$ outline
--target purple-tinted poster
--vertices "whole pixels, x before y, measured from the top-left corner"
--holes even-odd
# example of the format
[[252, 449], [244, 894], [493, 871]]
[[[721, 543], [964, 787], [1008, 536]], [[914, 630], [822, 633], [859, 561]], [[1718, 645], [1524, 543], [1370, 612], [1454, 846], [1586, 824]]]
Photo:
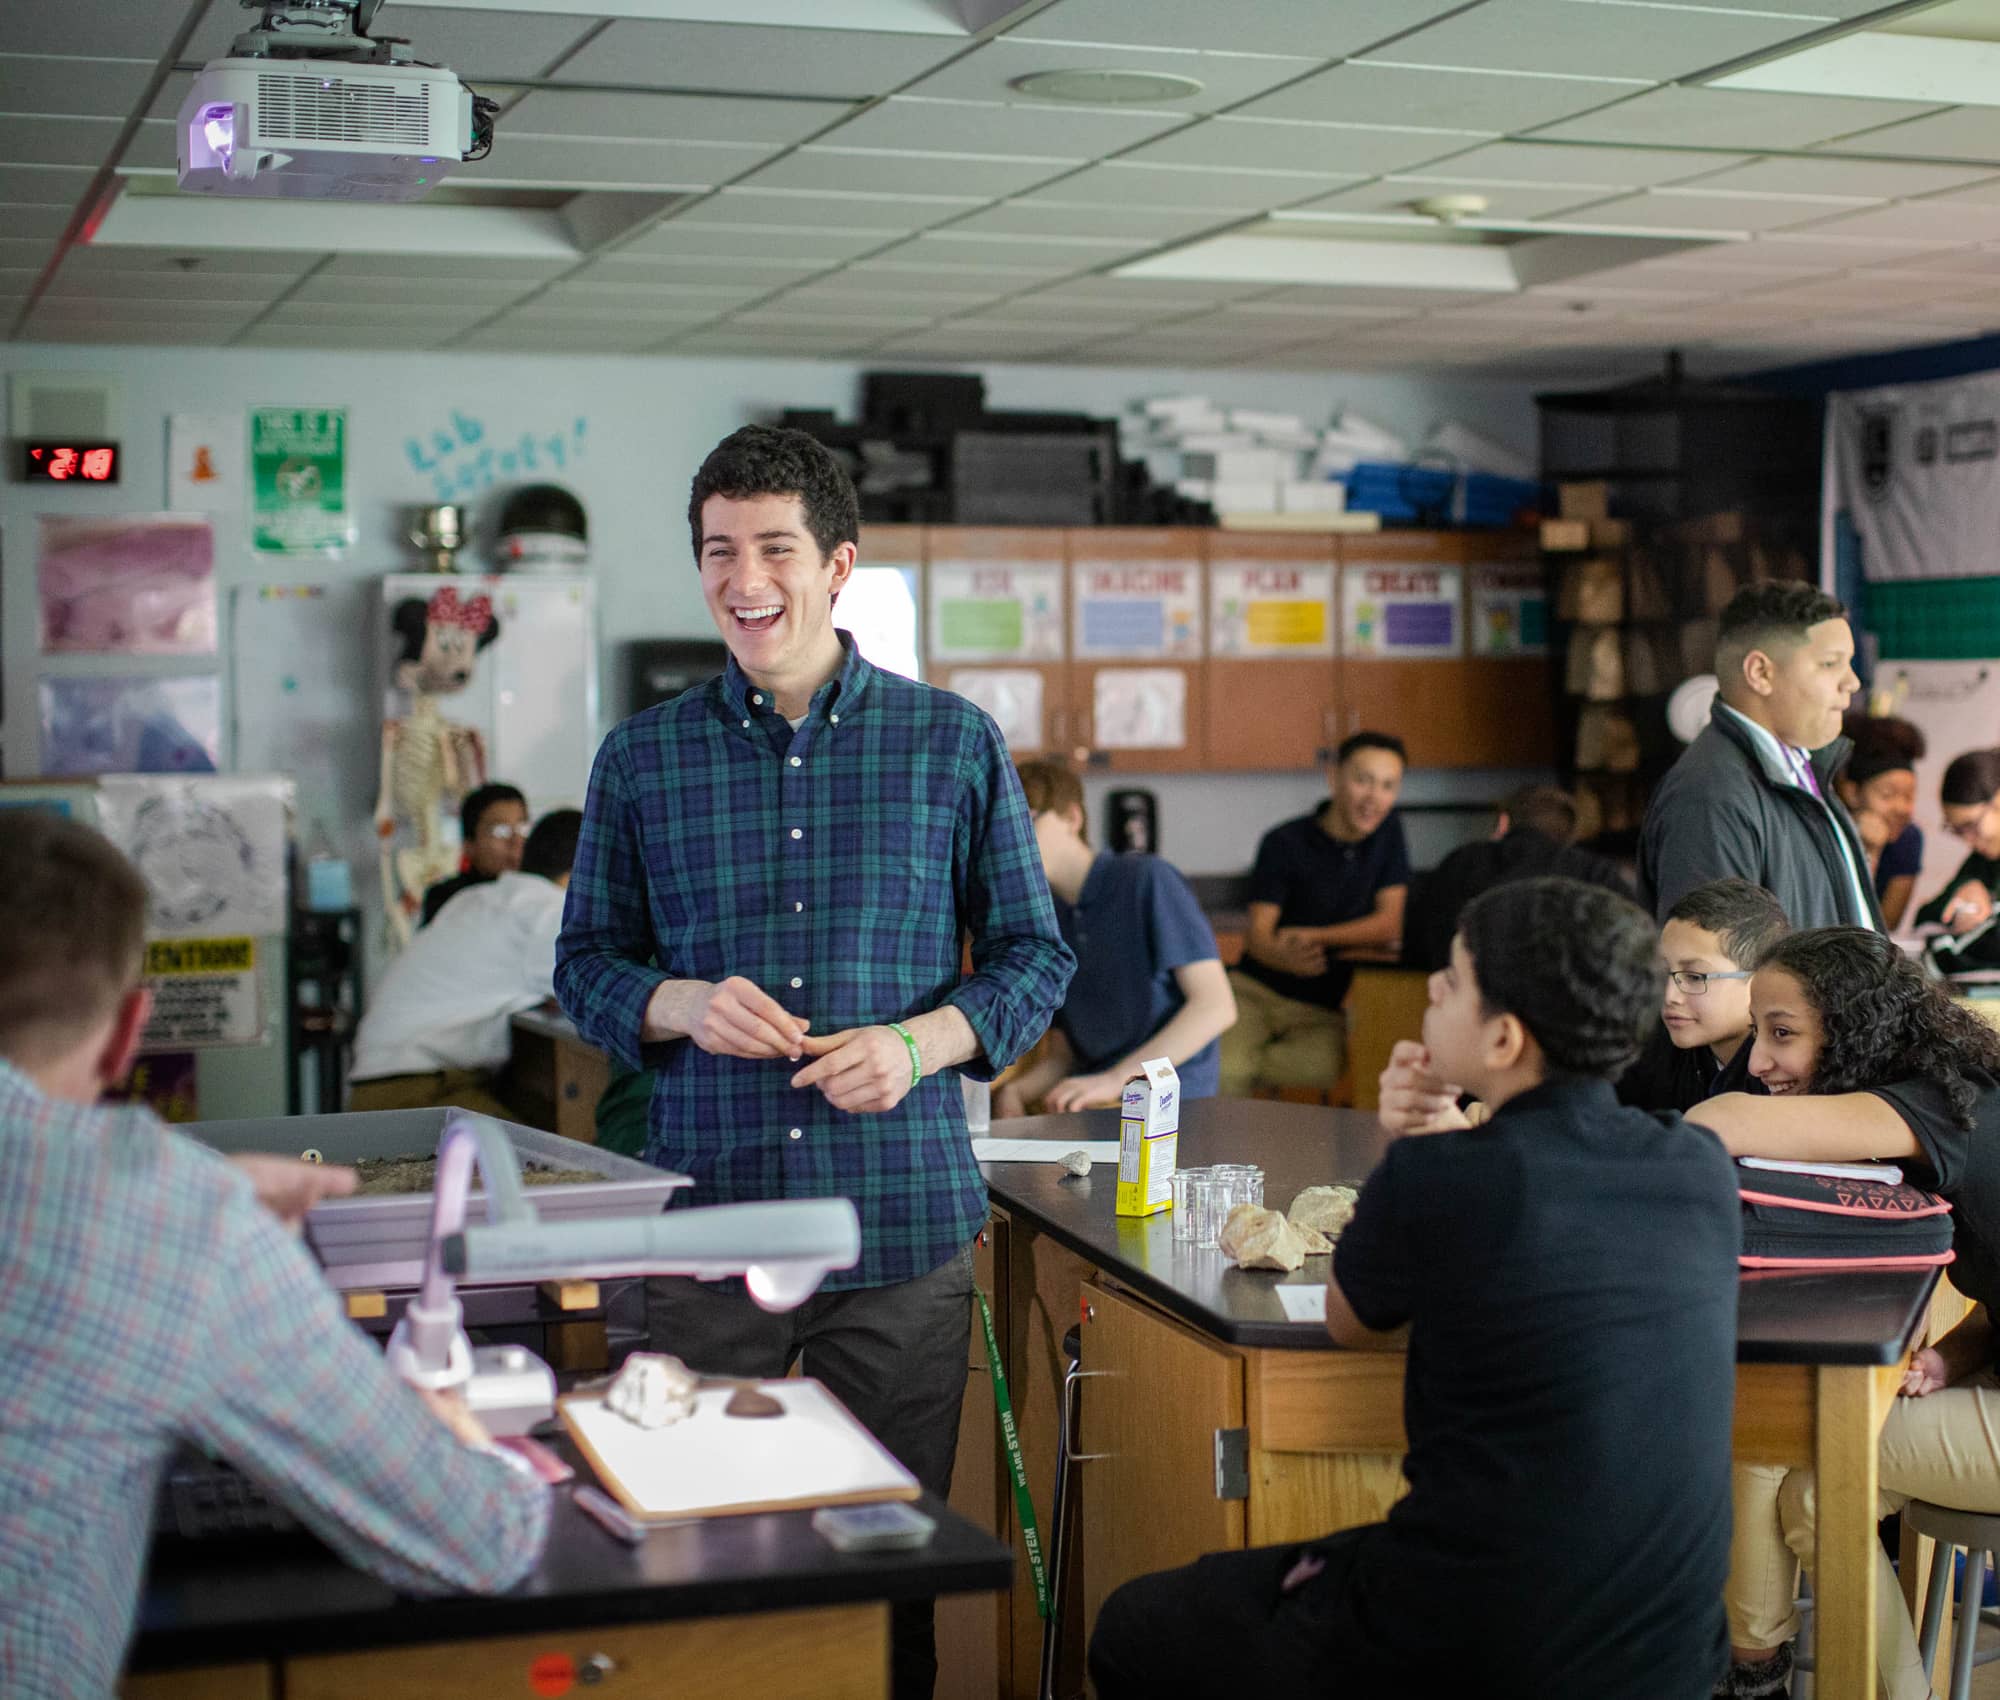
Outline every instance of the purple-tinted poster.
[[207, 675], [186, 677], [44, 677], [40, 682], [40, 774], [50, 777], [118, 773], [213, 773], [220, 765], [221, 695], [219, 678]]
[[217, 613], [212, 526], [205, 517], [165, 514], [95, 518], [40, 516], [38, 579], [43, 653], [213, 654], [217, 646]]

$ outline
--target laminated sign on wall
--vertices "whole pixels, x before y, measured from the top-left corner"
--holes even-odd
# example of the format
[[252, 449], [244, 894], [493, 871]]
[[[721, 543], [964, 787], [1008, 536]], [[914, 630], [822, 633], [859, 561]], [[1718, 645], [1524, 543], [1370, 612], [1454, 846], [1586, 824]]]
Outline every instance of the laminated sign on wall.
[[1521, 656], [1547, 653], [1547, 608], [1544, 571], [1538, 563], [1489, 563], [1472, 567], [1472, 651], [1479, 656]]
[[221, 776], [187, 777], [112, 775], [102, 781], [97, 809], [102, 830], [133, 861], [149, 889], [148, 937], [158, 939], [277, 935], [286, 931], [286, 851], [293, 782], [283, 777]]
[[1062, 566], [1048, 562], [961, 562], [940, 560], [929, 566], [930, 616], [930, 656], [934, 663], [1063, 660], [1062, 622]]
[[1210, 568], [1210, 652], [1221, 657], [1290, 657], [1331, 656], [1334, 651], [1334, 570], [1331, 564], [1255, 561], [1215, 561]]
[[252, 484], [252, 547], [260, 553], [341, 553], [356, 536], [346, 479], [345, 409], [263, 408], [251, 412], [250, 453]]
[[1080, 562], [1074, 567], [1073, 660], [1199, 658], [1202, 652], [1199, 597], [1200, 567], [1189, 561], [1121, 561], [1117, 562]]
[[1355, 565], [1343, 569], [1343, 656], [1362, 658], [1455, 658], [1464, 652], [1460, 618], [1461, 569], [1455, 566]]
[[264, 1025], [255, 940], [247, 937], [155, 940], [146, 947], [145, 980], [153, 995], [152, 1013], [141, 1043], [146, 1051], [170, 1051], [261, 1043]]

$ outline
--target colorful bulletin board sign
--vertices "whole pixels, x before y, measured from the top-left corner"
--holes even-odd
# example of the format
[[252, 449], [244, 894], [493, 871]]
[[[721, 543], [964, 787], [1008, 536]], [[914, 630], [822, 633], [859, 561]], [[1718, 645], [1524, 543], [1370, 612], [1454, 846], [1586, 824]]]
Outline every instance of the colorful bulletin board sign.
[[1153, 659], [1199, 659], [1202, 653], [1199, 566], [1191, 561], [1078, 561], [1073, 568], [1072, 660]]
[[263, 1004], [254, 937], [197, 938], [150, 941], [146, 951], [145, 980], [153, 995], [152, 1013], [142, 1039], [141, 1050], [169, 1052], [261, 1043], [264, 1027]]
[[346, 474], [346, 410], [340, 409], [257, 408], [251, 412], [250, 423], [252, 547], [259, 553], [341, 553], [353, 542], [355, 533]]
[[1330, 563], [1253, 561], [1216, 561], [1210, 565], [1209, 647], [1211, 655], [1234, 657], [1296, 657], [1331, 656], [1335, 650], [1334, 569]]
[[1471, 610], [1471, 653], [1488, 657], [1531, 656], [1547, 654], [1547, 605], [1545, 572], [1537, 562], [1483, 563], [1472, 567]]
[[1342, 653], [1345, 657], [1387, 659], [1456, 658], [1464, 652], [1461, 615], [1462, 571], [1456, 566], [1350, 564], [1344, 567], [1342, 583], [1343, 624]]
[[1062, 567], [1054, 562], [957, 561], [933, 561], [929, 568], [930, 610], [930, 657], [937, 662], [1060, 662], [1063, 658]]

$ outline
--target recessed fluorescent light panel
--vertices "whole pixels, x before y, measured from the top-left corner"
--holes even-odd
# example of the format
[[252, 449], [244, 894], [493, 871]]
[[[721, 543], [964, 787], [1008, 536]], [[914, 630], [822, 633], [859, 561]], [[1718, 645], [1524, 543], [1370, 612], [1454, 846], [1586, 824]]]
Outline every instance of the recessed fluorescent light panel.
[[1792, 53], [1782, 53], [1712, 80], [1708, 87], [1979, 106], [2000, 105], [2000, 5], [1994, 0], [1953, 0], [1876, 25], [1851, 32]]

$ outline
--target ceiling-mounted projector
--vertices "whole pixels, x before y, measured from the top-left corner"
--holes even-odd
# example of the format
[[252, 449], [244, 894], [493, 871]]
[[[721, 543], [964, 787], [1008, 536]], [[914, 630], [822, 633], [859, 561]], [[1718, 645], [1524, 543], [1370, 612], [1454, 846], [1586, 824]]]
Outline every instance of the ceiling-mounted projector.
[[400, 41], [370, 39], [365, 30], [382, 0], [241, 0], [264, 13], [259, 25], [235, 39], [230, 56], [207, 64], [180, 106], [177, 127], [178, 182], [182, 190], [226, 195], [405, 202], [423, 195], [462, 160], [481, 157], [491, 147], [493, 103], [477, 95], [447, 69], [414, 62]]

